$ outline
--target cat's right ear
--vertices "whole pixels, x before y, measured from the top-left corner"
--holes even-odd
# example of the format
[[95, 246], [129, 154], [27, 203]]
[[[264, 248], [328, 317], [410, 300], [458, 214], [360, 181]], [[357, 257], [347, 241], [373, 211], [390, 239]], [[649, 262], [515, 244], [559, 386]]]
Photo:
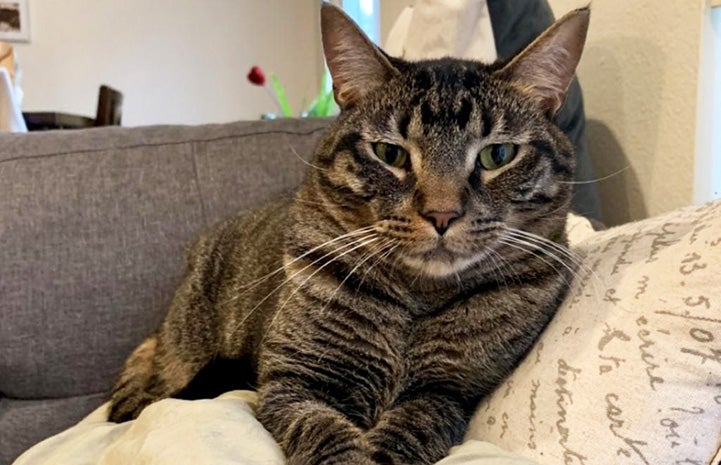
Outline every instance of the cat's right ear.
[[383, 85], [398, 72], [391, 64], [382, 51], [374, 45], [350, 18], [339, 8], [328, 3], [323, 3], [321, 7], [321, 26], [322, 40], [325, 56], [333, 81], [333, 88], [335, 99], [341, 109], [349, 108], [355, 104], [367, 94]]
[[590, 9], [586, 7], [570, 12], [551, 26], [501, 70], [497, 72], [498, 75], [512, 82], [526, 93], [537, 99], [552, 117], [557, 113], [566, 99], [566, 94], [581, 56], [589, 25]]

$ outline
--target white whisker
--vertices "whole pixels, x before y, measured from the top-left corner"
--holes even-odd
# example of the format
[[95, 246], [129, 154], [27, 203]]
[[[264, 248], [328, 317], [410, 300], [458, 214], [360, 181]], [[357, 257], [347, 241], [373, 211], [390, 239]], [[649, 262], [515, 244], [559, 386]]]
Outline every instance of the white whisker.
[[537, 247], [544, 245], [549, 247], [560, 253], [568, 259], [585, 273], [591, 276], [594, 280], [594, 291], [597, 295], [597, 298], [601, 298], [598, 294], [598, 286], [602, 289], [606, 287], [605, 284], [595, 271], [586, 265], [583, 258], [571, 250], [557, 243], [545, 238], [529, 232], [511, 228], [505, 228], [513, 235], [520, 236], [528, 240], [537, 244]]
[[[488, 258], [492, 261], [493, 265], [493, 270], [495, 281], [500, 285], [502, 280], [502, 283], [508, 292], [509, 288], [508, 283], [502, 269], [501, 270], [501, 265], [508, 266], [502, 256], [496, 251], [489, 247], [484, 248], [488, 253]], [[496, 256], [500, 260], [496, 261]]]
[[321, 315], [325, 310], [332, 302], [335, 296], [344, 284], [357, 269], [370, 259], [380, 253], [384, 248], [387, 244], [387, 242], [381, 245], [380, 249], [374, 250], [372, 251], [352, 268], [345, 277], [336, 288], [329, 298], [324, 306], [321, 310]]
[[598, 178], [592, 180], [578, 181], [558, 181], [562, 184], [579, 185], [586, 184], [590, 184], [608, 179], [621, 173], [631, 168], [632, 166], [628, 165], [608, 175]]
[[[333, 258], [319, 267], [297, 286], [288, 297], [276, 310], [274, 315], [269, 324], [265, 334], [261, 340], [261, 344], [264, 341], [277, 318], [280, 313], [285, 306], [304, 285], [318, 273], [326, 267], [337, 260], [359, 248], [369, 244], [380, 239], [377, 237], [372, 237], [372, 238], [365, 240], [361, 243]], [[309, 267], [306, 267], [301, 270], [290, 278], [291, 279]], [[308, 266], [314, 265], [312, 264]]]
[[377, 260], [365, 271], [357, 287], [356, 292], [356, 296], [368, 274], [372, 269], [382, 261], [386, 259], [400, 244], [395, 242], [393, 239], [391, 239], [381, 247], [381, 252], [384, 248], [388, 247], [385, 252], [381, 253]]
[[[373, 235], [362, 237], [349, 244], [345, 244], [326, 254], [315, 260], [301, 269], [295, 272], [272, 290], [252, 308], [236, 326], [235, 329], [236, 331], [266, 300], [301, 273], [328, 257], [348, 247], [355, 246], [351, 249], [332, 259], [320, 267], [318, 271], [339, 258], [365, 244], [365, 240], [372, 238], [371, 240], [377, 240]], [[317, 271], [310, 276], [312, 277]]]
[[526, 248], [521, 246], [533, 247], [536, 250], [545, 254], [566, 268], [571, 274], [571, 276], [575, 276], [576, 273], [574, 269], [564, 262], [559, 260], [555, 255], [553, 255], [529, 242], [523, 241], [517, 238], [509, 237], [505, 237], [499, 240], [499, 242], [530, 254], [537, 258], [549, 266], [564, 280], [570, 290], [572, 288], [571, 283], [562, 272], [550, 262], [541, 256]]
[[[374, 230], [374, 226], [367, 226], [369, 227], [360, 228], [327, 241], [309, 250], [287, 263], [285, 263], [277, 269], [238, 287], [236, 291], [244, 290], [247, 292], [259, 284], [276, 274], [284, 271], [286, 266], [290, 265], [319, 250], [322, 248], [341, 240], [358, 237], [369, 233]], [[236, 300], [245, 293], [240, 293], [221, 303], [227, 303]]]
[[555, 242], [532, 233], [514, 228], [506, 227], [505, 229], [512, 235], [520, 236], [522, 238], [530, 240], [543, 245], [546, 245], [561, 253], [571, 260], [572, 260], [574, 264], [582, 266], [583, 262], [582, 258], [569, 249]]
[[320, 167], [311, 163], [300, 156], [294, 146], [286, 139], [285, 141], [288, 146], [293, 154], [302, 162], [308, 166], [316, 169], [322, 171], [327, 171], [327, 169], [325, 168]]

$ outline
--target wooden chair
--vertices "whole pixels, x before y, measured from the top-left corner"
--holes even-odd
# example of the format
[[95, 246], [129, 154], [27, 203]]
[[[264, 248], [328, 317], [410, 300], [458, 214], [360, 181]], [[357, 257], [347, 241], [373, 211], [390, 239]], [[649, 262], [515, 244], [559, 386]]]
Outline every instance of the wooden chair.
[[102, 85], [99, 91], [97, 108], [95, 118], [79, 115], [57, 112], [27, 112], [23, 113], [28, 129], [32, 131], [66, 129], [79, 129], [104, 126], [120, 126], [121, 122], [123, 97], [122, 93], [106, 85]]
[[99, 92], [97, 109], [94, 126], [121, 126], [123, 94], [122, 93], [106, 85], [101, 85]]

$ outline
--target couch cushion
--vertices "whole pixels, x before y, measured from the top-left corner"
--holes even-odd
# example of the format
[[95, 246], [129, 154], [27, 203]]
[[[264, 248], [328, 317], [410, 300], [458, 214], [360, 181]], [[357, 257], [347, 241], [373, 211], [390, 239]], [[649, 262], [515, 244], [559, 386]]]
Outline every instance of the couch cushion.
[[48, 436], [48, 431], [59, 432], [71, 426], [82, 418], [86, 412], [90, 411], [106, 399], [105, 392], [66, 398], [35, 400], [22, 400], [0, 399], [0, 464], [9, 464], [19, 453]]
[[[300, 157], [308, 158], [328, 122], [324, 120], [280, 120], [272, 122], [250, 122], [192, 127], [109, 128], [2, 136], [0, 145], [0, 296], [0, 396], [19, 400], [67, 397], [107, 391], [125, 357], [158, 323], [183, 271], [183, 250], [186, 243], [211, 224], [251, 208], [271, 197], [291, 192], [301, 181], [305, 166]], [[0, 437], [5, 426], [0, 418]]]

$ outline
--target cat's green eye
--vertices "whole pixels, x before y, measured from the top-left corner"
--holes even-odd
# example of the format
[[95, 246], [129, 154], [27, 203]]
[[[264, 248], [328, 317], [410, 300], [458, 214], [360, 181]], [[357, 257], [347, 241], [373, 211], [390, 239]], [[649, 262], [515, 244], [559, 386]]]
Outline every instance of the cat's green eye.
[[381, 142], [372, 143], [372, 147], [375, 154], [380, 160], [389, 165], [398, 168], [403, 168], [406, 164], [409, 158], [409, 155], [407, 151], [401, 147], [397, 145]]
[[479, 155], [479, 160], [483, 169], [488, 170], [495, 170], [511, 162], [515, 157], [518, 150], [518, 146], [510, 143], [504, 144], [490, 144], [482, 149]]

